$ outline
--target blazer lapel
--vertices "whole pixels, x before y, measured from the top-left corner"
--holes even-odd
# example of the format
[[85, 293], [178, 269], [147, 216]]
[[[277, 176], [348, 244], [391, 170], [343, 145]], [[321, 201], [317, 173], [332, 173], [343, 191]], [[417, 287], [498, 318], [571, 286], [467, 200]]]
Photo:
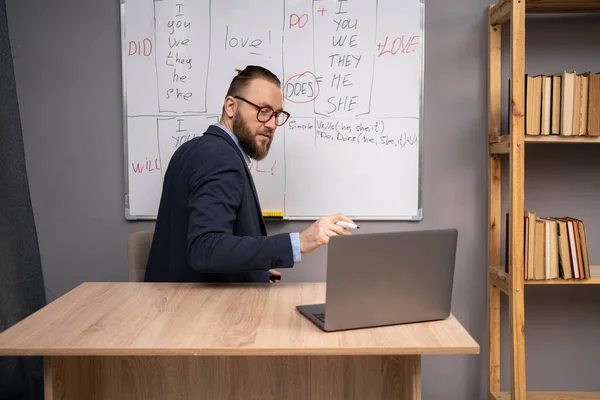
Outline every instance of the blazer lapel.
[[262, 214], [262, 210], [260, 204], [259, 198], [257, 192], [252, 175], [245, 161], [242, 153], [237, 145], [227, 133], [217, 126], [211, 125], [204, 134], [210, 134], [221, 137], [223, 139], [231, 145], [237, 153], [241, 160], [245, 168], [246, 174], [250, 182], [251, 189], [254, 197], [256, 207], [259, 215], [260, 225], [261, 230], [262, 234], [266, 236], [266, 228]]
[[247, 165], [245, 165], [245, 167], [246, 173], [250, 181], [251, 186], [255, 201], [256, 206], [259, 214], [260, 225], [262, 234], [266, 236], [266, 229], [263, 217], [262, 216], [262, 211], [256, 188], [253, 179], [252, 175]]

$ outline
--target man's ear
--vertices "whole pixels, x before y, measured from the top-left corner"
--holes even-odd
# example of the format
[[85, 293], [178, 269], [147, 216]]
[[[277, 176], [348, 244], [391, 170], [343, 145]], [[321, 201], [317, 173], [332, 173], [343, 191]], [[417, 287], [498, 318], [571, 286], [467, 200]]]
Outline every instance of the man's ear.
[[235, 114], [237, 107], [237, 103], [233, 97], [229, 96], [228, 95], [225, 99], [224, 106], [224, 111], [226, 115], [230, 118], [232, 118]]

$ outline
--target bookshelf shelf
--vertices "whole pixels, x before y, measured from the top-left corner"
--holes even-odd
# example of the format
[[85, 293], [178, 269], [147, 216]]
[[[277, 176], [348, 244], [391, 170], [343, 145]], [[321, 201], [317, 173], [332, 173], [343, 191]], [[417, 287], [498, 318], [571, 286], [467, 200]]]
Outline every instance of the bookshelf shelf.
[[[600, 144], [600, 136], [570, 136], [548, 135], [524, 135], [525, 143], [538, 144]], [[503, 135], [490, 138], [490, 152], [493, 154], [508, 154], [509, 152], [511, 139], [510, 135]]]
[[[600, 400], [600, 393], [588, 392], [528, 392], [526, 400]], [[511, 400], [511, 395], [507, 392], [497, 392], [491, 394], [490, 399], [495, 400]]]
[[[595, 266], [590, 266], [590, 270], [592, 275], [591, 278], [585, 279], [559, 279], [537, 280], [526, 280], [523, 282], [527, 285], [583, 285], [600, 285], [600, 265]], [[490, 278], [499, 289], [505, 293], [508, 293], [508, 287], [507, 278], [504, 272], [504, 267], [500, 266], [493, 266], [489, 268]]]
[[[582, 13], [596, 13], [600, 12], [600, 0], [526, 0], [525, 9], [525, 14], [559, 14]], [[511, 18], [512, 13], [511, 4], [511, 0], [500, 0], [496, 5], [490, 15], [490, 23], [493, 25], [507, 23]]]
[[[527, 392], [525, 338], [525, 288], [534, 285], [600, 285], [600, 265], [589, 266], [590, 277], [586, 279], [525, 280], [525, 203], [525, 154], [530, 145], [553, 144], [600, 144], [600, 136], [525, 135], [526, 88], [525, 53], [525, 23], [527, 14], [546, 13], [600, 13], [600, 0], [498, 0], [497, 4], [490, 5], [488, 9], [488, 234], [487, 286], [488, 352], [488, 370], [487, 391], [489, 400], [567, 400], [600, 399], [600, 393], [562, 392]], [[509, 135], [502, 135], [501, 120], [502, 74], [502, 24], [508, 22], [510, 47], [509, 112]], [[500, 392], [500, 317], [502, 292], [508, 296], [508, 312], [510, 392]], [[502, 213], [501, 195], [502, 179], [502, 153], [508, 157], [508, 210], [507, 227], [509, 234], [507, 240], [510, 250], [507, 260], [509, 274], [504, 274], [504, 266], [501, 262], [501, 245], [506, 236], [502, 234], [501, 228], [505, 219]]]

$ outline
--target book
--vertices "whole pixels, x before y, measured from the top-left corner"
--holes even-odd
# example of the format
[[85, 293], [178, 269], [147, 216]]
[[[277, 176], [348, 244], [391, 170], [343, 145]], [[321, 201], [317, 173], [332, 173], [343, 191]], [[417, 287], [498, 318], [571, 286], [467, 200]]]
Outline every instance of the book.
[[[591, 278], [586, 234], [584, 221], [571, 217], [553, 217], [541, 216], [530, 210], [526, 210], [524, 216], [524, 280], [582, 279]], [[505, 273], [509, 273], [510, 254], [509, 229], [509, 213], [506, 214]]]
[[562, 122], [561, 113], [561, 107], [562, 85], [562, 78], [559, 74], [551, 77], [552, 79], [552, 108], [551, 115], [552, 113], [551, 122], [551, 134], [558, 135], [561, 133], [561, 126]]
[[561, 117], [560, 134], [566, 136], [573, 136], [573, 123], [575, 102], [576, 80], [576, 72], [561, 71], [553, 74], [555, 76], [560, 76], [561, 80], [561, 84], [560, 109]]
[[592, 73], [589, 75], [588, 96], [588, 103], [587, 134], [591, 136], [600, 136], [600, 73]]
[[530, 135], [539, 135], [541, 132], [542, 98], [542, 75], [533, 76], [525, 75], [525, 134]]
[[552, 115], [552, 97], [553, 93], [552, 84], [552, 76], [542, 76], [541, 94], [540, 119], [541, 120], [540, 133], [542, 135], [550, 135], [551, 131]]
[[[583, 72], [579, 73], [564, 70], [548, 75], [539, 74], [535, 75], [525, 74], [524, 84], [525, 96], [524, 101], [525, 135], [600, 136], [600, 73]], [[510, 83], [509, 77], [509, 111], [511, 110]]]

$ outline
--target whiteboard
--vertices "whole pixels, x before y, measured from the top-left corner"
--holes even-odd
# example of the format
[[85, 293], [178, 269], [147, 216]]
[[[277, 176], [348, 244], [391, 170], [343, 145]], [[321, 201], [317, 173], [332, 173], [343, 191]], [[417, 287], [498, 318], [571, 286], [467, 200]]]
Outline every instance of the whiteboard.
[[208, 126], [219, 121], [225, 94], [237, 68], [261, 64], [281, 78], [284, 108], [292, 115], [286, 124], [277, 129], [269, 155], [260, 162], [253, 161], [250, 167], [264, 212], [281, 212], [289, 219], [309, 219], [340, 212], [356, 219], [422, 220], [423, 91], [424, 5], [419, 0], [262, 0], [258, 2], [238, 0], [121, 0], [123, 93], [124, 97], [125, 215], [128, 219], [155, 219], [159, 205], [164, 173], [175, 150], [186, 141], [203, 134]]

